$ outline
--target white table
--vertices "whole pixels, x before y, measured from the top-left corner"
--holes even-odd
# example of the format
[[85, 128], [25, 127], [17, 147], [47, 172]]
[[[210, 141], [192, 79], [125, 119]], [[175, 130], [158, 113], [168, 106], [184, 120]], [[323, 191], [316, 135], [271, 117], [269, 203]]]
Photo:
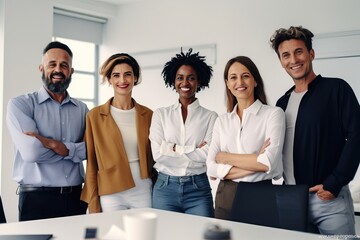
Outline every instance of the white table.
[[360, 203], [354, 203], [354, 210], [356, 213], [360, 213]]
[[0, 234], [43, 234], [48, 233], [53, 234], [55, 240], [83, 240], [86, 227], [98, 227], [98, 237], [104, 236], [113, 224], [122, 228], [122, 215], [128, 212], [143, 211], [151, 211], [158, 214], [157, 233], [157, 240], [202, 240], [202, 235], [208, 223], [216, 223], [231, 230], [232, 240], [239, 240], [243, 239], [248, 240], [274, 239], [279, 240], [309, 240], [314, 239], [319, 240], [319, 235], [259, 226], [209, 218], [147, 208], [148, 209], [136, 209], [106, 213], [92, 214], [69, 217], [57, 218], [24, 222], [9, 223], [5, 224], [0, 224]]

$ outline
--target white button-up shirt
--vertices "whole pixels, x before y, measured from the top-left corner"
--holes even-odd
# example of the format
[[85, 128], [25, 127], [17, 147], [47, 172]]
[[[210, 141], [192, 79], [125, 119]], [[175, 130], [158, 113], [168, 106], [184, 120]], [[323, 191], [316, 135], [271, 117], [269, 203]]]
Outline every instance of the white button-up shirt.
[[[206, 172], [206, 160], [208, 151], [212, 136], [213, 126], [217, 117], [216, 113], [200, 106], [199, 101], [196, 100], [188, 106], [188, 115], [184, 124], [181, 111], [181, 104], [178, 102], [172, 106], [156, 109], [153, 114], [149, 137], [151, 141], [152, 152], [155, 162], [156, 160], [155, 168], [159, 171], [166, 174], [174, 176], [186, 176], [200, 174]], [[208, 143], [199, 149], [198, 147], [204, 141]], [[174, 144], [176, 144], [176, 152], [173, 151]]]
[[263, 144], [267, 138], [270, 138], [270, 145], [266, 148], [265, 152], [261, 154], [257, 157], [257, 161], [269, 167], [269, 172], [258, 172], [232, 181], [238, 182], [242, 181], [247, 182], [253, 182], [272, 179], [276, 179], [281, 177], [283, 172], [282, 157], [282, 152], [285, 130], [285, 114], [281, 108], [268, 106], [263, 104], [257, 99], [251, 106], [244, 110], [242, 120], [242, 122], [237, 113], [237, 104], [234, 108], [232, 112], [221, 115], [215, 122], [212, 141], [210, 147], [207, 159], [208, 175], [215, 178], [223, 179], [229, 172], [232, 166], [227, 164], [218, 164], [215, 160], [216, 154], [222, 151], [225, 152], [239, 154], [258, 154]]

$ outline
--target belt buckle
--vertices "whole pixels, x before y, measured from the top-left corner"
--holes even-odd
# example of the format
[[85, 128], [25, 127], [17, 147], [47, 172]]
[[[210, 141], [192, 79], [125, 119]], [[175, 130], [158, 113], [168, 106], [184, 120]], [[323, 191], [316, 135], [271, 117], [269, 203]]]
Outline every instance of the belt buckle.
[[69, 187], [61, 187], [60, 190], [60, 194], [67, 194], [72, 192], [72, 186], [67, 186]]

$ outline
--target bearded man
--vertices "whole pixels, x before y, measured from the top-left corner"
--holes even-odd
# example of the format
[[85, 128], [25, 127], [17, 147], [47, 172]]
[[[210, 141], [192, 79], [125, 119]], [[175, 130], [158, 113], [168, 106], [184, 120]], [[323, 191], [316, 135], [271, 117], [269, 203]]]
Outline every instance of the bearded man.
[[83, 139], [85, 128], [85, 118], [89, 108], [82, 102], [70, 97], [67, 89], [71, 81], [71, 77], [74, 71], [72, 67], [72, 52], [68, 46], [62, 43], [55, 41], [49, 43], [43, 50], [42, 62], [39, 67], [42, 77], [43, 85], [39, 91], [23, 95], [10, 99], [7, 108], [7, 125], [14, 144], [15, 156], [13, 171], [13, 178], [19, 185], [17, 192], [19, 196], [19, 221], [31, 220], [85, 214], [87, 205], [79, 199], [84, 179], [84, 171], [82, 163], [86, 158], [86, 149]]

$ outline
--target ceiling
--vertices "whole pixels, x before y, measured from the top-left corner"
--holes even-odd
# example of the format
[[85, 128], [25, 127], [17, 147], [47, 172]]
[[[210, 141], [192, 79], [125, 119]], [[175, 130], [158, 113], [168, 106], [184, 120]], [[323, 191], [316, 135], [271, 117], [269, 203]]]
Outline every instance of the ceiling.
[[96, 0], [96, 1], [109, 3], [112, 4], [117, 5], [128, 4], [138, 2], [143, 1], [145, 0]]

